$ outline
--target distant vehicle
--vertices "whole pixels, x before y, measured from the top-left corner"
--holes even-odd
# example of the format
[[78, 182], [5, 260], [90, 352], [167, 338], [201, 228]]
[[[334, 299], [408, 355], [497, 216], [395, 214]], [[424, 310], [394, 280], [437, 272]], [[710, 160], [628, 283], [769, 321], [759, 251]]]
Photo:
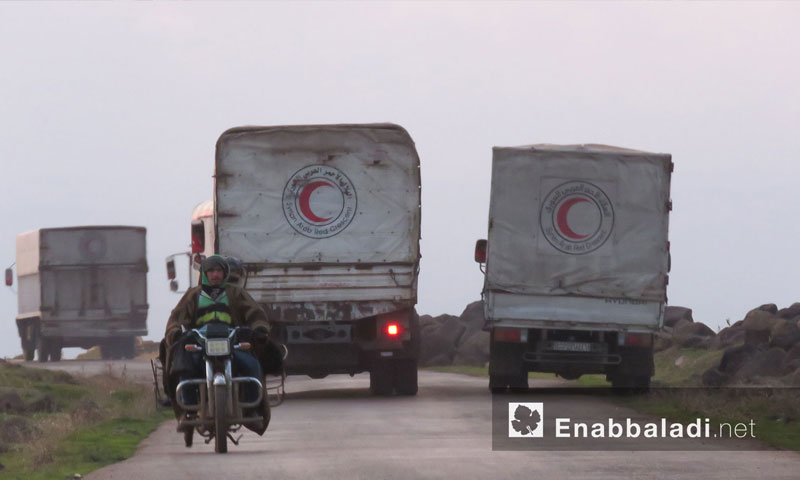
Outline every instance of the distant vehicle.
[[[199, 263], [203, 257], [214, 253], [241, 258], [246, 272], [240, 283], [265, 309], [273, 325], [273, 337], [290, 348], [285, 372], [321, 378], [329, 374], [370, 372], [370, 387], [375, 395], [414, 395], [417, 391], [417, 363], [419, 348], [419, 319], [415, 310], [420, 253], [420, 162], [411, 137], [401, 126], [389, 124], [231, 128], [217, 141], [214, 201], [201, 203], [193, 212], [191, 226], [191, 285], [197, 284]], [[173, 291], [177, 290], [174, 255], [166, 261]]]
[[646, 389], [654, 372], [653, 335], [662, 325], [670, 264], [668, 234], [672, 156], [598, 145], [495, 147], [493, 154], [488, 240], [478, 240], [474, 259], [485, 266], [484, 300], [487, 325], [491, 330], [489, 374], [491, 391], [528, 388], [528, 371], [551, 372], [570, 380], [589, 373], [605, 374], [614, 387]]
[[[83, 226], [75, 227], [41, 229], [17, 235], [16, 244], [16, 266], [18, 281], [18, 313], [16, 320], [25, 360], [32, 361], [36, 351], [40, 362], [61, 360], [62, 347], [79, 347], [87, 349], [99, 345], [103, 358], [134, 358], [136, 337], [147, 335], [146, 320], [148, 310], [146, 280], [147, 271], [146, 250], [146, 229], [142, 227], [120, 226]], [[6, 285], [13, 285], [13, 271], [9, 268], [6, 272]]]

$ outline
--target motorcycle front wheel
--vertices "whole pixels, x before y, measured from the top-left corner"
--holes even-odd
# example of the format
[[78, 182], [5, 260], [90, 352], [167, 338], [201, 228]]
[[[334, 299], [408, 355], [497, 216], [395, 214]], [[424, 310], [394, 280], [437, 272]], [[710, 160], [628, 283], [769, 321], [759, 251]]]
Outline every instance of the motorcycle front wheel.
[[227, 453], [227, 425], [226, 421], [227, 399], [227, 388], [224, 386], [215, 386], [214, 389], [215, 393], [214, 412], [215, 442], [215, 453]]

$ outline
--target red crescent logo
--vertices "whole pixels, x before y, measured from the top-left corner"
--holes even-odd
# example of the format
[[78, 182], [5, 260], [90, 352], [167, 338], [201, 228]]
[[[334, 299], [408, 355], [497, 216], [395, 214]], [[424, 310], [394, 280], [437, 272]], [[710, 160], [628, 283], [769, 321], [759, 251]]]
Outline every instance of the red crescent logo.
[[588, 235], [581, 235], [573, 231], [569, 225], [567, 219], [570, 209], [575, 205], [579, 203], [588, 202], [587, 198], [578, 197], [574, 197], [566, 200], [558, 209], [556, 219], [559, 230], [567, 237], [574, 240], [580, 240], [588, 237]]
[[329, 221], [332, 217], [322, 218], [316, 215], [312, 210], [309, 203], [311, 195], [317, 188], [326, 187], [333, 188], [333, 186], [327, 182], [323, 181], [314, 181], [307, 184], [302, 190], [298, 198], [298, 203], [301, 213], [310, 221], [318, 223], [323, 223]]

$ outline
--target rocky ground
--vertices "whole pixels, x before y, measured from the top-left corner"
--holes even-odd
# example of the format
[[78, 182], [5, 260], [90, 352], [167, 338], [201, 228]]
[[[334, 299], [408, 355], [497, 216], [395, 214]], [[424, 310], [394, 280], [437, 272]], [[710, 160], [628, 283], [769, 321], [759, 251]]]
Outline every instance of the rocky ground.
[[[720, 363], [706, 371], [702, 377], [703, 384], [709, 386], [753, 384], [785, 385], [800, 386], [800, 303], [795, 303], [789, 307], [780, 309], [775, 304], [766, 304], [752, 310], [742, 319], [717, 332], [700, 322], [695, 322], [690, 308], [675, 306], [666, 307], [664, 329], [656, 335], [655, 352], [675, 347], [724, 350]], [[420, 318], [422, 335], [420, 366], [464, 365], [475, 366], [485, 366], [489, 359], [489, 333], [482, 330], [484, 324], [483, 303], [479, 301], [469, 304], [460, 316], [446, 315], [433, 316], [423, 314]]]

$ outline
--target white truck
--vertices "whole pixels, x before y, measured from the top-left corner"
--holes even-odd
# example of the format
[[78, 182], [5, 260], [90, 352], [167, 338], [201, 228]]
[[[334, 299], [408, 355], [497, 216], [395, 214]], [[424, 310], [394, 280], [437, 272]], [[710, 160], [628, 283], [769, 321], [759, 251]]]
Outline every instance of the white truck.
[[605, 374], [614, 387], [648, 389], [653, 372], [653, 334], [662, 327], [670, 264], [668, 234], [672, 156], [599, 145], [535, 145], [517, 147], [494, 147], [493, 154], [488, 239], [476, 242], [475, 260], [485, 267], [484, 298], [486, 326], [490, 331], [490, 389], [494, 392], [527, 388], [529, 371], [550, 372], [571, 380], [587, 373]]
[[[60, 360], [62, 347], [79, 347], [87, 349], [99, 345], [103, 358], [134, 358], [136, 337], [147, 335], [146, 321], [148, 309], [147, 292], [146, 229], [142, 227], [122, 226], [83, 226], [60, 228], [45, 228], [18, 235], [16, 241], [16, 265], [18, 284], [18, 313], [16, 320], [25, 360], [30, 361], [38, 351], [38, 360], [43, 362]], [[13, 282], [13, 273], [9, 268], [6, 272], [6, 283], [9, 287]]]
[[[413, 141], [402, 127], [390, 124], [238, 127], [224, 132], [217, 142], [214, 201], [198, 205], [192, 215], [192, 285], [197, 283], [196, 269], [202, 257], [215, 253], [242, 259], [246, 273], [242, 285], [265, 309], [272, 324], [272, 337], [288, 346], [285, 372], [319, 378], [336, 373], [354, 374], [369, 370], [371, 391], [377, 395], [414, 395], [417, 391], [417, 361], [419, 349], [419, 321], [415, 310], [420, 253], [420, 165]], [[175, 277], [174, 258], [168, 257], [167, 269], [171, 280]]]

